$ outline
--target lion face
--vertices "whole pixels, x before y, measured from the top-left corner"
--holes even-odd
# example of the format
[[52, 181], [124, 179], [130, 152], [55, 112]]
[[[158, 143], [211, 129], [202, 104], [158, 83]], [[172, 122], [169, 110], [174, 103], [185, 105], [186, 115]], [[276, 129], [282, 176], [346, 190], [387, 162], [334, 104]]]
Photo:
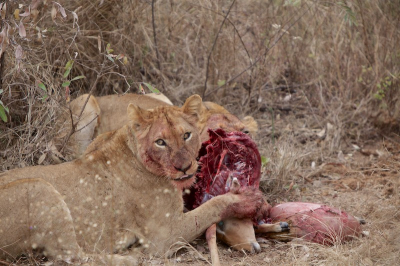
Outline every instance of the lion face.
[[132, 127], [135, 135], [137, 148], [137, 157], [148, 171], [158, 176], [170, 178], [172, 183], [179, 189], [187, 188], [193, 184], [198, 166], [196, 159], [198, 151], [201, 145], [199, 133], [196, 127], [201, 109], [201, 99], [197, 94], [187, 99], [183, 107], [159, 107], [152, 110], [145, 110], [131, 104], [128, 106], [128, 114], [129, 118], [132, 122]]
[[228, 132], [242, 132], [248, 134], [252, 137], [255, 137], [258, 131], [258, 126], [256, 122], [252, 116], [248, 116], [241, 120], [232, 114], [223, 107], [215, 103], [211, 102], [203, 102], [202, 115], [202, 122], [203, 126], [200, 126], [200, 130], [201, 140], [205, 142], [209, 138], [207, 130], [210, 129], [216, 129], [220, 128]]
[[202, 131], [201, 134], [201, 138], [202, 140], [206, 140], [209, 138], [208, 134], [207, 129], [216, 129], [220, 128], [226, 131], [227, 132], [241, 132], [245, 129], [245, 125], [235, 116], [229, 113], [214, 113], [216, 114], [211, 114], [208, 119], [205, 127]]

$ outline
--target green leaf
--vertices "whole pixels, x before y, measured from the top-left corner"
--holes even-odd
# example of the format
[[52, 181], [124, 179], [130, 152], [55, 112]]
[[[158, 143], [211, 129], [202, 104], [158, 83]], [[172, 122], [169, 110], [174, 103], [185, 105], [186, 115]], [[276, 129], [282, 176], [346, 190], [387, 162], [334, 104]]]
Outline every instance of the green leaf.
[[226, 81], [224, 80], [218, 80], [217, 85], [220, 87], [224, 85], [225, 85]]
[[0, 106], [2, 106], [5, 110], [8, 114], [9, 112], [9, 107], [8, 109], [5, 105], [4, 107], [4, 103], [0, 100]]
[[5, 110], [3, 106], [4, 105], [0, 105], [0, 118], [5, 122], [7, 122], [8, 121], [7, 116], [5, 112]]
[[114, 60], [110, 55], [106, 55], [106, 56], [110, 61], [114, 62]]
[[40, 83], [37, 83], [38, 87], [45, 91], [46, 93], [47, 91], [46, 87], [42, 82], [38, 82]]
[[111, 46], [109, 42], [106, 47], [106, 51], [108, 55], [109, 54], [113, 52], [115, 50], [111, 49]]
[[160, 91], [159, 90], [155, 88], [151, 85], [147, 83], [143, 82], [144, 85], [152, 92], [158, 94], [160, 94]]
[[74, 61], [75, 60], [69, 60], [66, 65], [65, 68], [66, 71], [64, 72], [63, 77], [66, 78], [69, 74], [72, 68]]
[[78, 76], [74, 77], [71, 81], [71, 82], [77, 80], [85, 78], [85, 76]]
[[69, 86], [71, 82], [69, 81], [65, 81], [67, 82], [62, 83], [62, 87], [65, 87]]
[[342, 7], [345, 13], [344, 18], [345, 21], [349, 23], [349, 26], [352, 26], [353, 24], [357, 26], [357, 22], [356, 15], [352, 9], [347, 4], [345, 1], [339, 1], [338, 4], [341, 8]]
[[70, 60], [66, 63], [65, 68], [66, 69], [72, 69], [72, 68], [74, 61], [75, 60]]
[[42, 103], [44, 103], [48, 97], [48, 96], [49, 95], [45, 94], [42, 99]]
[[271, 160], [270, 159], [264, 156], [261, 156], [261, 160], [262, 164], [263, 167], [267, 165], [265, 164], [269, 164], [267, 163]]
[[293, 6], [295, 7], [301, 4], [301, 0], [285, 0], [284, 6]]
[[64, 78], [66, 78], [69, 74], [71, 70], [72, 69], [69, 69], [65, 71], [63, 75]]
[[[297, 186], [296, 184], [291, 187], [293, 189], [294, 189], [298, 188], [298, 184]], [[290, 187], [290, 185], [288, 185], [283, 187], [286, 189], [289, 189]]]

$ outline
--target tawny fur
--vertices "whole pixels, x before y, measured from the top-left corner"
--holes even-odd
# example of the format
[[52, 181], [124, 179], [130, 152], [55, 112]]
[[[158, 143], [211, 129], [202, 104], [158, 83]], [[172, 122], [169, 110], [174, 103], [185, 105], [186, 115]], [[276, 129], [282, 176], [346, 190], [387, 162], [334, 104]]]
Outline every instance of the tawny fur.
[[[67, 146], [70, 151], [66, 153], [68, 159], [75, 158], [79, 156], [92, 140], [97, 135], [117, 129], [128, 123], [129, 119], [125, 112], [127, 106], [132, 103], [144, 109], [152, 109], [158, 106], [169, 106], [173, 104], [162, 94], [158, 95], [151, 93], [144, 95], [135, 94], [115, 95], [111, 95], [100, 97], [90, 96], [80, 120], [79, 119], [80, 129], [83, 123], [88, 123], [84, 130], [76, 132], [71, 138]], [[255, 137], [258, 131], [258, 126], [253, 117], [247, 116], [241, 120], [232, 114], [223, 107], [213, 102], [202, 102], [200, 117], [197, 123], [197, 127], [200, 132], [200, 137], [202, 142], [206, 141], [209, 137], [208, 132], [208, 128], [216, 129], [221, 128], [228, 132], [235, 131], [240, 131], [245, 132]], [[224, 230], [218, 227], [218, 238], [227, 244], [238, 250], [244, 249], [248, 251], [254, 251], [257, 243], [252, 224], [247, 221], [233, 220], [224, 220]], [[78, 117], [89, 95], [86, 94], [77, 98], [71, 102], [71, 109], [75, 119]]]
[[[263, 199], [259, 191], [241, 189], [240, 193], [229, 193], [212, 199], [193, 211], [183, 213], [182, 188], [191, 185], [195, 179], [191, 175], [197, 171], [197, 153], [200, 147], [200, 138], [196, 128], [201, 110], [201, 98], [195, 95], [187, 100], [183, 107], [159, 107], [152, 111], [147, 111], [132, 105], [128, 107], [128, 117], [134, 120], [118, 130], [99, 136], [80, 159], [57, 165], [29, 167], [10, 171], [0, 174], [0, 259], [13, 259], [25, 252], [37, 248], [51, 258], [72, 259], [86, 259], [90, 253], [90, 257], [105, 264], [124, 265], [136, 265], [134, 249], [128, 251], [128, 256], [110, 255], [137, 245], [151, 254], [162, 255], [178, 240], [191, 241], [201, 234], [212, 224], [229, 217], [244, 218], [262, 214]], [[166, 143], [166, 147], [155, 144], [160, 138]]]

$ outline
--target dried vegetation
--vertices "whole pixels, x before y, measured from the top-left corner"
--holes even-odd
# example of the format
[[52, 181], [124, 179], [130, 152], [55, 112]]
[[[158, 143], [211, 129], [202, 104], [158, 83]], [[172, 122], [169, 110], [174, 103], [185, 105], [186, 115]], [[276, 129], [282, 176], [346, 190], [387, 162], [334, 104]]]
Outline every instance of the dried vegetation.
[[[395, 207], [400, 204], [398, 162], [399, 123], [400, 31], [400, 4], [395, 1], [374, 0], [320, 1], [307, 0], [193, 1], [83, 1], [79, 0], [52, 2], [44, 0], [27, 1], [1, 1], [1, 26], [0, 162], [1, 170], [50, 162], [51, 140], [64, 128], [57, 120], [62, 112], [68, 112], [68, 101], [83, 93], [100, 95], [141, 91], [144, 83], [152, 84], [179, 105], [193, 92], [221, 104], [238, 116], [253, 115], [260, 124], [259, 147], [266, 161], [262, 187], [272, 201], [297, 200], [333, 204], [367, 219], [370, 236], [345, 245], [326, 247], [302, 243], [280, 244], [269, 243], [264, 253], [252, 257], [223, 251], [222, 257], [236, 265], [268, 262], [277, 265], [394, 265], [399, 247], [399, 214]], [[189, 260], [190, 252], [179, 259], [180, 263], [203, 264], [200, 259]]]

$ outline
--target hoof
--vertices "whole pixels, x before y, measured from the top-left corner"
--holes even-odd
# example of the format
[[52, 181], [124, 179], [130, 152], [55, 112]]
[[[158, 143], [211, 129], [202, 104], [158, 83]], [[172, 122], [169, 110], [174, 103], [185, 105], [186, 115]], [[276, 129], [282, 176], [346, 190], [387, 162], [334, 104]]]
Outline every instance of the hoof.
[[288, 231], [290, 230], [289, 224], [286, 222], [280, 222], [281, 232]]
[[363, 218], [355, 217], [359, 222], [359, 223], [363, 225], [367, 223], [366, 222]]

